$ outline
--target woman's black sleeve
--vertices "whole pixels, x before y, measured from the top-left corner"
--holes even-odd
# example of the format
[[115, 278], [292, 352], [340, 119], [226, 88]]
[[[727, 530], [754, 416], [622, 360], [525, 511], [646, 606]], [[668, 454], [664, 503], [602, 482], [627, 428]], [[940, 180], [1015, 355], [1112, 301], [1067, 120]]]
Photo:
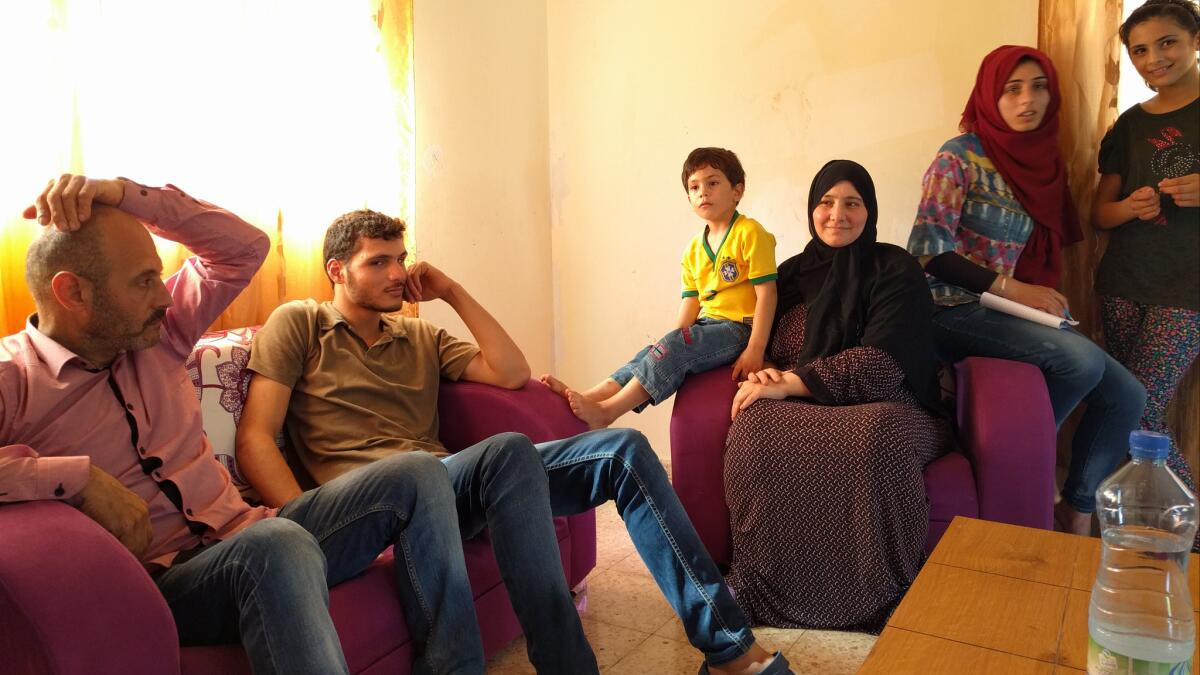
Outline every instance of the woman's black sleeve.
[[980, 294], [988, 290], [997, 277], [998, 273], [979, 266], [956, 252], [948, 251], [934, 257], [925, 264], [924, 271], [928, 274], [946, 282], [975, 293]]

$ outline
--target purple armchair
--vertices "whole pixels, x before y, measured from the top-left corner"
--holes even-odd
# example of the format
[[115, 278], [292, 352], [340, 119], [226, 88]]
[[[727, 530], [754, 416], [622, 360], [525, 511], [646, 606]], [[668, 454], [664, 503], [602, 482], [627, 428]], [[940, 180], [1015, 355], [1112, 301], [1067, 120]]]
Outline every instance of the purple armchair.
[[[180, 648], [172, 616], [161, 595], [136, 559], [102, 528], [73, 508], [57, 502], [33, 502], [0, 506], [0, 672], [25, 674], [164, 673], [239, 675], [251, 673], [243, 650], [238, 645]], [[393, 557], [390, 548], [360, 575], [331, 589], [330, 610], [352, 673], [407, 675], [413, 658], [409, 634], [394, 588]], [[519, 431], [539, 443], [586, 430], [562, 400], [542, 385], [532, 381], [516, 392], [471, 383], [443, 383], [439, 403], [443, 443], [453, 451], [501, 431]], [[233, 467], [237, 482], [236, 464], [220, 453], [220, 421], [209, 413], [208, 389], [224, 404], [237, 401], [236, 420], [250, 375], [243, 369], [251, 331], [232, 331], [202, 340], [188, 365], [205, 406], [205, 428], [221, 461]], [[521, 634], [485, 533], [463, 545], [486, 654], [491, 655]], [[555, 520], [562, 562], [570, 586], [578, 587], [596, 563], [596, 536], [594, 512]]]
[[[956, 514], [1050, 530], [1052, 523], [1052, 504], [1055, 491], [1055, 427], [1044, 379], [1036, 367], [1024, 363], [972, 356], [955, 365], [958, 437], [957, 449], [927, 464], [924, 475], [929, 511], [929, 526], [925, 550], [930, 553]], [[718, 564], [727, 567], [731, 558], [731, 534], [723, 482], [724, 444], [730, 425], [729, 411], [736, 388], [725, 368], [690, 377], [676, 395], [671, 425], [672, 482], [705, 546]]]

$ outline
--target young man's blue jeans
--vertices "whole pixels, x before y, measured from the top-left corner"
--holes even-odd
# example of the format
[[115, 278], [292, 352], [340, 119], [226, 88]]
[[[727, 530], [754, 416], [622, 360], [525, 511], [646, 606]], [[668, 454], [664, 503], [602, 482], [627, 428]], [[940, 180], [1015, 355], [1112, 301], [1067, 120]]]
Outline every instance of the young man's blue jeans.
[[721, 575], [699, 539], [652, 448], [638, 431], [607, 428], [536, 446], [519, 434], [502, 434], [445, 459], [459, 502], [460, 530], [468, 538], [487, 525], [503, 580], [527, 637], [530, 660], [539, 672], [585, 674], [597, 672], [597, 667], [570, 599], [550, 516], [574, 515], [613, 500], [637, 549], [670, 605], [675, 609], [692, 644], [704, 654], [707, 662], [716, 666], [742, 656], [754, 642], [748, 620], [736, 604]]
[[586, 674], [599, 672], [569, 594], [551, 516], [577, 514], [613, 499], [639, 552], [672, 607], [680, 616], [691, 643], [715, 666], [742, 656], [755, 641], [749, 626], [696, 533], [647, 440], [637, 431], [609, 428], [535, 446], [520, 434], [499, 434], [440, 461], [424, 452], [402, 453], [350, 472], [287, 503], [277, 517], [260, 522], [226, 540], [183, 554], [177, 564], [153, 577], [174, 613], [182, 645], [243, 642], [256, 673], [343, 673], [348, 672], [328, 610], [328, 587], [354, 576], [394, 542], [399, 596], [420, 660], [413, 665], [416, 673], [483, 673], [482, 648], [460, 543], [487, 526], [498, 567], [527, 638], [530, 660], [540, 672]]
[[1051, 328], [986, 308], [975, 302], [951, 307], [938, 308], [933, 317], [933, 331], [938, 354], [944, 361], [953, 362], [969, 356], [985, 356], [1026, 362], [1037, 366], [1044, 375], [1056, 423], [1058, 427], [1081, 401], [1088, 406], [1073, 437], [1071, 462], [1062, 497], [1078, 512], [1090, 513], [1095, 511], [1095, 491], [1101, 481], [1114, 471], [1127, 452], [1129, 433], [1138, 428], [1146, 397], [1145, 389], [1130, 372], [1093, 342], [1075, 330]]
[[687, 328], [673, 330], [654, 344], [644, 347], [630, 361], [609, 376], [623, 387], [635, 376], [651, 398], [633, 409], [639, 413], [648, 405], [661, 403], [677, 391], [687, 375], [703, 372], [734, 362], [746, 347], [751, 333], [751, 326], [733, 321], [702, 318]]
[[363, 571], [387, 546], [395, 544], [395, 567], [400, 599], [419, 660], [413, 664], [415, 673], [484, 673], [483, 651], [475, 617], [455, 511], [455, 500], [444, 465], [435, 457], [421, 451], [392, 456], [346, 474], [287, 503], [277, 517], [260, 521], [226, 540], [183, 553], [173, 566], [153, 576], [173, 612], [182, 645], [243, 643], [255, 673], [331, 675], [348, 671], [328, 610], [328, 588]]

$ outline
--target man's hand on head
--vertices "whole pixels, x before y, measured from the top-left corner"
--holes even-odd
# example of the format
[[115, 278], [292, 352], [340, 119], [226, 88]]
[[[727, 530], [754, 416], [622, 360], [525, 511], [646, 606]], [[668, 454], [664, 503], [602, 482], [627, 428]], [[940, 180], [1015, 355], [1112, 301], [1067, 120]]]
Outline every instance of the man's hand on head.
[[92, 466], [88, 482], [76, 497], [78, 509], [113, 535], [140, 560], [151, 544], [153, 536], [147, 504], [108, 473]]
[[453, 279], [427, 262], [421, 261], [411, 266], [408, 270], [404, 300], [411, 303], [421, 302], [439, 299], [447, 299], [448, 295], [452, 293], [457, 284]]
[[116, 207], [120, 204], [124, 195], [124, 185], [121, 181], [112, 179], [91, 179], [81, 175], [64, 174], [57, 179], [49, 181], [32, 206], [26, 208], [23, 214], [25, 218], [31, 219], [36, 218], [41, 225], [52, 225], [65, 232], [77, 230], [91, 215], [93, 202]]

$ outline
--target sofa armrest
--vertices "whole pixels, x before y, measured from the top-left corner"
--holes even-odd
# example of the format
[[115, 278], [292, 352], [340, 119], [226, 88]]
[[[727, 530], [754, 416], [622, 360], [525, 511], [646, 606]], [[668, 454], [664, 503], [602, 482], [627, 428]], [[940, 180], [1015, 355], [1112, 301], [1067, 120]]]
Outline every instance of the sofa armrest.
[[[493, 435], [504, 432], [520, 432], [536, 443], [571, 437], [587, 431], [587, 426], [573, 414], [564, 399], [539, 382], [531, 379], [521, 389], [509, 390], [479, 383], [442, 381], [439, 396], [440, 441], [454, 453]], [[566, 570], [569, 580], [581, 581], [595, 565], [596, 557], [595, 515], [593, 509], [568, 518], [572, 539], [570, 569]]]
[[960, 446], [972, 463], [979, 497], [979, 512], [982, 519], [1046, 529], [1052, 529], [1055, 486], [1055, 423], [1044, 379], [1039, 369], [1031, 364], [985, 357], [969, 357], [955, 364], [957, 387], [957, 417]]
[[138, 561], [114, 537], [79, 511], [59, 502], [45, 501], [0, 505], [0, 652], [5, 672], [65, 675], [93, 673], [179, 673], [179, 640], [171, 613], [161, 594]]
[[439, 396], [440, 441], [453, 453], [491, 436], [503, 432], [516, 432], [524, 434], [536, 443], [565, 438], [587, 431], [587, 426], [573, 414], [564, 399], [539, 382], [531, 380], [521, 389], [511, 390], [479, 383], [442, 381]]
[[737, 388], [727, 369], [719, 368], [688, 377], [676, 394], [670, 425], [671, 465], [672, 483], [679, 498], [702, 541], [713, 559], [719, 566], [727, 566], [731, 560], [731, 538], [723, 478], [725, 443], [731, 423], [730, 407]]

